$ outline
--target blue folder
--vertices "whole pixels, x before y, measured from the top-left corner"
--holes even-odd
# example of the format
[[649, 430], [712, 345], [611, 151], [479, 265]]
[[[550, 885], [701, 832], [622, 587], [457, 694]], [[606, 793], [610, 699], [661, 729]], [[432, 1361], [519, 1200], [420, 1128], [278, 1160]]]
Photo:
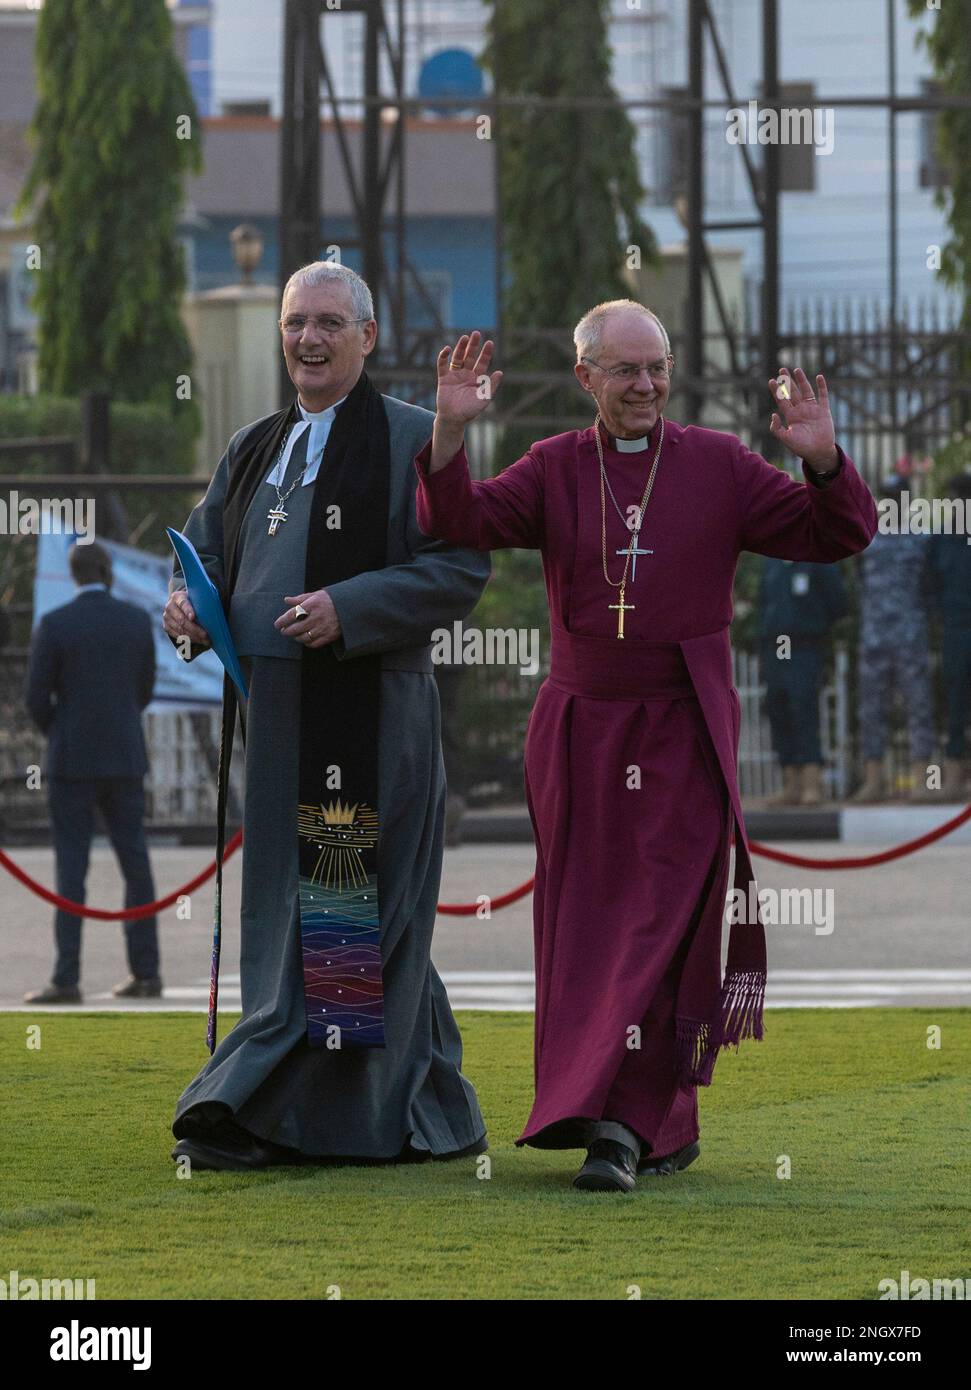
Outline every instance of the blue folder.
[[204, 567], [192, 542], [183, 534], [167, 526], [166, 531], [178, 558], [186, 584], [187, 591], [195, 612], [197, 622], [208, 634], [214, 651], [244, 699], [248, 699], [248, 691], [231, 636], [220, 596]]

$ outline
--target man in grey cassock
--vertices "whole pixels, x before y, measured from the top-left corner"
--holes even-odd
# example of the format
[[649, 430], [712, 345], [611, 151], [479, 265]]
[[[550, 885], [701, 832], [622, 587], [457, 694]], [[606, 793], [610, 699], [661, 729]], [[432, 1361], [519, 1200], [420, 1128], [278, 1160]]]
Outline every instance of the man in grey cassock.
[[[376, 391], [363, 368], [378, 334], [370, 291], [363, 279], [345, 267], [318, 261], [295, 272], [284, 290], [280, 323], [285, 360], [298, 395], [288, 408], [246, 426], [232, 437], [206, 493], [184, 527], [222, 598], [249, 694], [239, 707], [245, 759], [240, 965], [242, 1016], [176, 1103], [173, 1156], [209, 1168], [249, 1168], [326, 1158], [422, 1160], [483, 1152], [486, 1129], [473, 1086], [461, 1072], [461, 1038], [430, 952], [442, 864], [445, 786], [429, 634], [470, 614], [489, 575], [489, 557], [429, 539], [416, 528], [414, 456], [431, 435], [432, 413]], [[176, 563], [162, 625], [184, 657], [191, 660], [208, 646]], [[305, 794], [317, 763], [346, 762], [373, 766], [374, 792]], [[352, 907], [341, 919], [362, 943], [337, 974], [331, 957], [354, 947], [321, 933], [320, 901], [335, 902]], [[370, 658], [374, 676], [373, 722], [368, 725], [366, 685], [353, 683]], [[329, 705], [331, 684], [348, 677], [343, 706]], [[374, 873], [360, 872], [370, 846], [376, 845]], [[311, 843], [321, 856], [308, 870], [302, 857]], [[343, 1007], [358, 977], [361, 1003]], [[306, 754], [312, 738], [337, 740]], [[222, 764], [228, 764], [225, 701]], [[222, 814], [228, 766], [220, 768]], [[325, 586], [310, 585], [311, 574], [330, 576]], [[306, 684], [312, 667], [322, 684]]]

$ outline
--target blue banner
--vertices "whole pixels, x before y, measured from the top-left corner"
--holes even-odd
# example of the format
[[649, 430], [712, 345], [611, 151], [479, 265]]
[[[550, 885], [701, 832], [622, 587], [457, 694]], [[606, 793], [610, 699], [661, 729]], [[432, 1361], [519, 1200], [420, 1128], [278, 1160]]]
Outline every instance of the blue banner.
[[[222, 705], [223, 667], [214, 652], [206, 651], [190, 663], [182, 661], [162, 627], [162, 615], [168, 596], [168, 582], [172, 572], [172, 558], [147, 553], [130, 546], [99, 538], [99, 542], [111, 555], [113, 576], [111, 592], [114, 597], [141, 607], [149, 614], [155, 639], [157, 670], [154, 696], [146, 712], [158, 713], [168, 709], [187, 709]], [[47, 612], [73, 600], [78, 589], [70, 575], [67, 556], [75, 537], [71, 534], [42, 532], [39, 537], [34, 589], [34, 624]]]

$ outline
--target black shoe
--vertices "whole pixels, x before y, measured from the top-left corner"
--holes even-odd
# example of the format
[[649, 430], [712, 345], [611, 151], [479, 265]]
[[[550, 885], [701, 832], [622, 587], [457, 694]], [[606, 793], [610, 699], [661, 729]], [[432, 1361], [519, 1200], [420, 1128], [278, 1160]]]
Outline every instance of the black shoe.
[[302, 1162], [304, 1156], [298, 1151], [280, 1146], [252, 1135], [233, 1124], [227, 1122], [214, 1128], [204, 1135], [180, 1139], [170, 1153], [174, 1160], [188, 1156], [193, 1168], [221, 1170], [255, 1170], [267, 1167]]
[[700, 1145], [696, 1140], [672, 1154], [661, 1157], [650, 1155], [641, 1160], [637, 1167], [638, 1174], [646, 1174], [654, 1176], [669, 1176], [684, 1169], [700, 1156]]
[[63, 986], [52, 984], [43, 989], [25, 994], [24, 1003], [32, 1004], [80, 1003], [82, 998], [79, 988], [75, 986]]
[[634, 1151], [627, 1146], [615, 1141], [606, 1139], [595, 1139], [590, 1145], [585, 1162], [573, 1180], [573, 1187], [588, 1191], [632, 1192], [636, 1184], [637, 1161]]
[[158, 977], [142, 979], [131, 975], [126, 981], [113, 987], [112, 994], [119, 998], [156, 998], [162, 996], [162, 980]]

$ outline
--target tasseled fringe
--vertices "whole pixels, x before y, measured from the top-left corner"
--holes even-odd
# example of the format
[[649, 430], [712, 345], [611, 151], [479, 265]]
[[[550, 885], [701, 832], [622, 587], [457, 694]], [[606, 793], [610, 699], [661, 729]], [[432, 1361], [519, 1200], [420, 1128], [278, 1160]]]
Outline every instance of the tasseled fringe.
[[738, 1044], [746, 1038], [761, 1039], [763, 1035], [763, 1014], [766, 977], [763, 971], [738, 971], [726, 976], [721, 992], [718, 1038], [708, 1022], [679, 1018], [676, 1025], [679, 1077], [681, 1085], [709, 1086], [720, 1047]]
[[745, 1038], [761, 1039], [763, 1035], [763, 1014], [766, 977], [764, 971], [748, 970], [727, 974], [723, 985], [720, 1005], [721, 1023], [721, 1046], [733, 1044], [737, 1046]]
[[711, 1028], [708, 1023], [678, 1018], [676, 1030], [678, 1055], [679, 1081], [682, 1086], [710, 1085], [718, 1048], [712, 1044]]

